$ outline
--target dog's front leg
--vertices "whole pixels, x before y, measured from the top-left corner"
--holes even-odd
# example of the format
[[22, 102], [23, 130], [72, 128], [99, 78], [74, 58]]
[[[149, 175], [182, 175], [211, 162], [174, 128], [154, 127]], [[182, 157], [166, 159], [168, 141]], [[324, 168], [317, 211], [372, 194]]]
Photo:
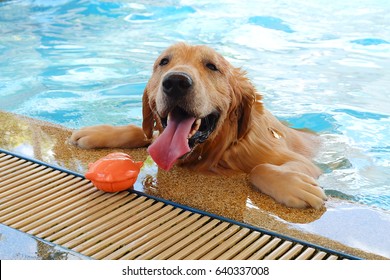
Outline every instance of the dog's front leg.
[[121, 126], [100, 125], [96, 126], [85, 127], [81, 129], [74, 132], [71, 136], [69, 140], [70, 143], [84, 149], [101, 148], [135, 148], [142, 147], [146, 146], [150, 144], [151, 140], [146, 137], [142, 128], [134, 125]]
[[250, 176], [251, 183], [260, 191], [272, 197], [277, 201], [289, 207], [299, 208], [312, 207], [319, 210], [323, 205], [326, 198], [324, 191], [319, 187], [313, 176], [318, 176], [318, 169], [306, 166], [305, 163], [297, 162], [288, 162], [282, 165], [261, 164], [252, 169]]

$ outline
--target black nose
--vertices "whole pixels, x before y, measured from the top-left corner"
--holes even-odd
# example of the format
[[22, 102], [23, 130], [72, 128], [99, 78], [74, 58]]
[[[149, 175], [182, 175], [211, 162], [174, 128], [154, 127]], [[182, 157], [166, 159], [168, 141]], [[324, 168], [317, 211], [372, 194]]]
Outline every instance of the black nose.
[[164, 93], [169, 96], [174, 97], [178, 97], [186, 95], [190, 90], [193, 84], [193, 82], [191, 78], [188, 74], [181, 72], [173, 72], [168, 74], [167, 74], [163, 80], [162, 84]]

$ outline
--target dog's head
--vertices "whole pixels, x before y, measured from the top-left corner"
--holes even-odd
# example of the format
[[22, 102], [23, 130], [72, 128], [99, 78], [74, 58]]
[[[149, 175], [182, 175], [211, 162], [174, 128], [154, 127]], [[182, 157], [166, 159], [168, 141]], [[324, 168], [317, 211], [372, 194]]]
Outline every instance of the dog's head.
[[[223, 151], [230, 145], [244, 137], [250, 127], [252, 104], [261, 98], [255, 91], [252, 85], [241, 70], [233, 67], [230, 63], [214, 50], [205, 46], [192, 46], [180, 43], [170, 47], [161, 54], [154, 64], [153, 73], [145, 89], [143, 100], [143, 127], [146, 137], [152, 138], [153, 130], [159, 130], [160, 134], [148, 150], [155, 162], [163, 169], [169, 170], [177, 160], [187, 162], [200, 157], [210, 165], [217, 161]], [[202, 151], [202, 155], [191, 156], [196, 149]]]

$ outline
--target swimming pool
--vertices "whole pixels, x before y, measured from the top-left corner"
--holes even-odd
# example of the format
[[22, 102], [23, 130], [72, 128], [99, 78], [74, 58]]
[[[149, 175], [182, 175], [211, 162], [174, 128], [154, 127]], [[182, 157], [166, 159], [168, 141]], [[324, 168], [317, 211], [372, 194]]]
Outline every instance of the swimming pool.
[[0, 1], [0, 109], [60, 124], [72, 128], [103, 123], [117, 124], [141, 123], [141, 97], [155, 58], [164, 48], [177, 41], [209, 45], [221, 53], [234, 65], [243, 68], [264, 97], [265, 105], [278, 117], [289, 122], [295, 127], [306, 127], [319, 132], [325, 143], [316, 159], [324, 172], [319, 181], [329, 194], [390, 211], [390, 109], [389, 105], [390, 71], [390, 4], [385, 0], [359, 2], [351, 0], [330, 4], [326, 1], [246, 1], [242, 3], [235, 1], [197, 1], [193, 0], [173, 1], [122, 1], [16, 0], [12, 1]]

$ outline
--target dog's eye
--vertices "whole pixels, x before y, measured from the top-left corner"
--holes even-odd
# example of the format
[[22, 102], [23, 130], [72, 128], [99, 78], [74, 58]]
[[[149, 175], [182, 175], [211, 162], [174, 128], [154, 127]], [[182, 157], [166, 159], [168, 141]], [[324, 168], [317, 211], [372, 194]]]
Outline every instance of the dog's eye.
[[211, 63], [207, 63], [206, 66], [208, 68], [213, 71], [218, 71], [218, 69], [215, 64]]
[[161, 66], [167, 65], [169, 63], [169, 59], [168, 58], [165, 58], [161, 59], [161, 60], [159, 64]]

